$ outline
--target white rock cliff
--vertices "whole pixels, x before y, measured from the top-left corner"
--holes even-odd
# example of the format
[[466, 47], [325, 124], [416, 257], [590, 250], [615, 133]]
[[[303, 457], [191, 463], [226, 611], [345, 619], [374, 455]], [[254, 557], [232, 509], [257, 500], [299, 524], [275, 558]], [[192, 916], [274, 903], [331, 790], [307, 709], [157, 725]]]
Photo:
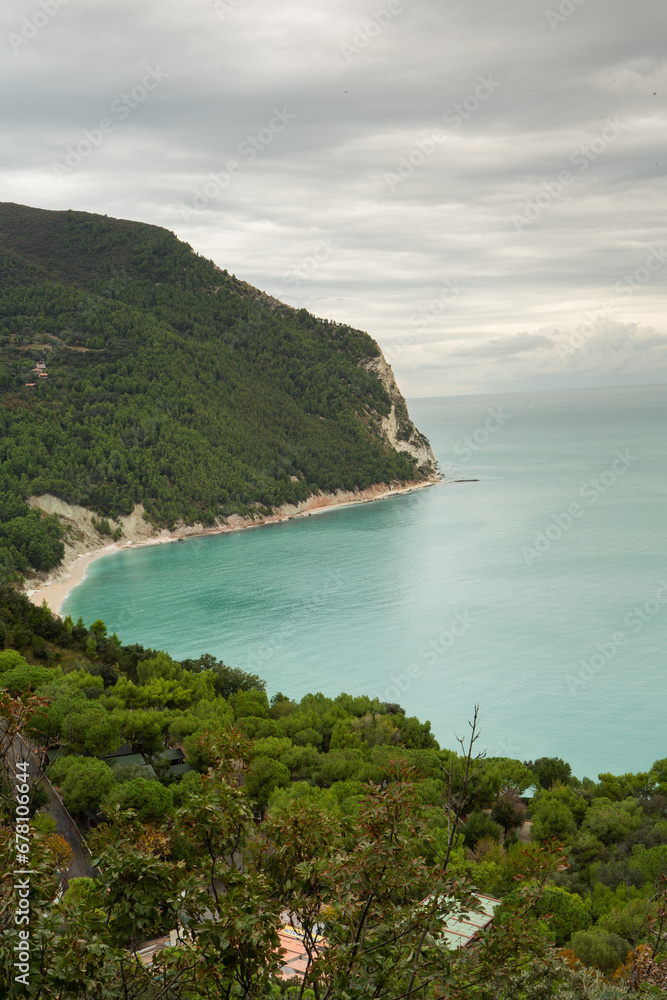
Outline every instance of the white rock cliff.
[[382, 418], [381, 425], [383, 434], [388, 443], [397, 450], [408, 454], [416, 459], [419, 471], [434, 478], [437, 476], [437, 462], [428, 440], [414, 425], [409, 416], [406, 402], [398, 387], [391, 367], [381, 352], [379, 356], [363, 361], [362, 366], [368, 371], [377, 375], [391, 400], [391, 410], [389, 415]]

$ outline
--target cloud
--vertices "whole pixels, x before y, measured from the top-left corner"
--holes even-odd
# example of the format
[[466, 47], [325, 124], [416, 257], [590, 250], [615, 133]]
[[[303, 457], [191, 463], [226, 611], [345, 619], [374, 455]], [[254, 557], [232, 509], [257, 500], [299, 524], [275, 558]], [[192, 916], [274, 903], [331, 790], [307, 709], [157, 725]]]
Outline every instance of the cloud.
[[410, 371], [410, 379], [420, 390], [419, 395], [437, 395], [431, 390], [440, 382], [447, 385], [449, 392], [488, 392], [501, 387], [505, 390], [533, 385], [537, 388], [564, 388], [568, 386], [613, 385], [667, 381], [667, 335], [652, 328], [630, 323], [624, 323], [600, 316], [590, 321], [545, 328], [535, 334], [520, 334], [491, 340], [469, 348], [465, 343], [437, 342], [407, 347], [402, 362]]
[[524, 333], [512, 336], [494, 339], [472, 347], [462, 346], [452, 352], [452, 357], [461, 356], [472, 359], [481, 358], [495, 358], [509, 360], [520, 354], [524, 354], [545, 348], [553, 349], [553, 340], [546, 336]]
[[632, 373], [667, 371], [667, 336], [651, 327], [643, 327], [638, 324], [620, 323], [609, 319], [601, 318], [592, 322], [566, 327], [554, 332], [553, 340], [561, 367], [558, 369], [565, 372], [583, 372]]
[[[667, 7], [659, 0], [644, 0], [641, 18], [625, 4], [587, 0], [563, 21], [550, 22], [544, 0], [470, 0], [465, 5], [424, 0], [341, 0], [334, 5], [266, 0], [142, 0], [93, 0], [85, 6], [53, 0], [45, 23], [38, 3], [6, 0], [0, 13], [5, 50], [0, 79], [6, 101], [0, 170], [5, 199], [50, 208], [76, 208], [164, 225], [227, 269], [268, 291], [283, 291], [291, 303], [366, 329], [396, 355], [394, 367], [406, 393], [423, 393], [425, 366], [432, 365], [428, 391], [457, 391], [500, 384], [510, 370], [529, 385], [544, 378], [554, 351], [545, 343], [611, 298], [619, 300], [612, 320], [556, 370], [563, 378], [634, 370], [651, 351], [660, 364], [667, 270], [662, 267], [621, 298], [613, 287], [643, 266], [650, 249], [665, 238], [665, 125]], [[71, 175], [56, 177], [52, 164], [111, 112], [113, 102], [139, 85], [149, 66], [160, 68], [166, 79], [133, 109]], [[314, 253], [321, 239], [336, 247], [305, 280], [285, 291], [285, 275]], [[465, 291], [439, 311], [430, 309], [448, 280]], [[267, 141], [276, 110], [295, 116]], [[228, 184], [213, 185], [232, 160], [240, 165]]]

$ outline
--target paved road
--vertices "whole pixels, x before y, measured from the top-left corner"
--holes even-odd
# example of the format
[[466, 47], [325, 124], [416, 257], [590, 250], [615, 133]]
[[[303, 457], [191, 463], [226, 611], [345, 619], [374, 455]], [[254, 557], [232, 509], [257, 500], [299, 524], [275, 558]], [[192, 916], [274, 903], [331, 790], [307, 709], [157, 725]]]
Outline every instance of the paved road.
[[56, 831], [66, 840], [73, 852], [73, 860], [67, 873], [66, 882], [73, 878], [84, 877], [96, 877], [98, 871], [90, 866], [87, 861], [89, 855], [82, 838], [73, 820], [48, 779], [39, 766], [38, 760], [32, 749], [25, 739], [19, 735], [14, 746], [15, 759], [27, 761], [30, 765], [29, 774], [40, 777], [49, 795], [49, 811], [56, 823]]

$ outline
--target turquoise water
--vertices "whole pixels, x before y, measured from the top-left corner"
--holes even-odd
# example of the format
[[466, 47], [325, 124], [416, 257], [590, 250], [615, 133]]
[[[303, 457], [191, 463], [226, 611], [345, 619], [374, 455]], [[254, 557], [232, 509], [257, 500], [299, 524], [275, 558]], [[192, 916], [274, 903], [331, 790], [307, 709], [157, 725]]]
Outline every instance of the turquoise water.
[[94, 561], [84, 582], [70, 594], [62, 610], [89, 623], [100, 616], [125, 641], [168, 650], [175, 658], [213, 653], [229, 664], [261, 674], [270, 694], [280, 690], [295, 699], [310, 691], [365, 693], [401, 703], [408, 713], [430, 720], [441, 745], [454, 746], [456, 735], [464, 735], [475, 703], [480, 703], [482, 743], [489, 752], [527, 759], [545, 755], [563, 756], [578, 776], [642, 770], [667, 754], [665, 647], [667, 628], [667, 570], [665, 530], [667, 491], [667, 386], [643, 388], [423, 399], [410, 402], [411, 416], [430, 439], [442, 469], [453, 478], [479, 481], [444, 484], [406, 495], [251, 530], [113, 554]]

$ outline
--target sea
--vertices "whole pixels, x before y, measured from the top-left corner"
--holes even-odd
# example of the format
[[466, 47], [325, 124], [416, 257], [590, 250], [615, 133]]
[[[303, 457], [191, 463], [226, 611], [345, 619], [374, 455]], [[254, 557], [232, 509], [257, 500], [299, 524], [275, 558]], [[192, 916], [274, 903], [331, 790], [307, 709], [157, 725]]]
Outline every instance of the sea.
[[408, 401], [412, 419], [430, 440], [446, 482], [403, 495], [328, 511], [273, 525], [106, 555], [93, 562], [84, 581], [69, 594], [60, 612], [90, 622], [100, 618], [125, 642], [168, 651], [176, 659], [209, 654], [264, 678], [269, 696], [279, 691], [296, 700], [309, 692], [364, 694], [401, 705], [407, 713], [429, 721], [441, 746], [458, 748], [478, 705], [481, 734], [476, 746], [490, 755], [532, 760], [545, 755], [564, 758], [579, 778], [648, 770], [655, 760], [667, 757], [667, 386], [426, 398]]

